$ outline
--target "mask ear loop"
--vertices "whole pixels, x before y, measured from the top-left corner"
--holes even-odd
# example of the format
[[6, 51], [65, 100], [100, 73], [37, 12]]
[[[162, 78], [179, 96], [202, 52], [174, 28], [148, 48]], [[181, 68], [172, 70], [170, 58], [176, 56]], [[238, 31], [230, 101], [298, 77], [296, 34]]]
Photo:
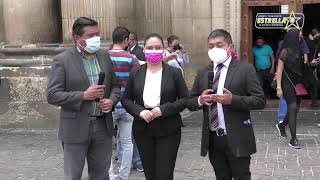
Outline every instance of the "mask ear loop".
[[227, 50], [227, 56], [225, 60], [224, 61], [228, 60], [229, 59], [231, 55], [230, 50], [231, 44], [230, 44], [227, 49], [226, 52]]
[[[80, 43], [76, 43], [83, 49], [85, 49], [85, 47], [83, 47]], [[85, 39], [80, 36], [79, 36], [82, 40], [86, 41], [86, 39]]]

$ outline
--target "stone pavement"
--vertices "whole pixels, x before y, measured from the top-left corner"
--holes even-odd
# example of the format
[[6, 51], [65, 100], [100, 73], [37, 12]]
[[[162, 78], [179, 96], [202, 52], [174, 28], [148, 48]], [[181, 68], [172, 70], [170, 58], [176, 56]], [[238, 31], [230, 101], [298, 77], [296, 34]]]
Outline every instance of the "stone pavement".
[[[251, 165], [253, 180], [281, 180], [285, 179], [292, 180], [298, 179], [309, 180], [320, 180], [320, 142], [319, 133], [320, 129], [315, 126], [315, 123], [318, 118], [318, 113], [313, 111], [304, 111], [299, 114], [298, 127], [297, 131], [302, 148], [301, 150], [295, 150], [287, 146], [289, 139], [282, 139], [278, 137], [275, 127], [275, 122], [276, 114], [274, 110], [267, 110], [252, 113], [257, 143], [258, 151], [252, 158]], [[38, 131], [10, 130], [0, 130], [0, 180], [11, 180], [15, 179], [28, 180], [59, 180], [63, 179], [63, 157], [60, 143], [57, 139], [56, 130]], [[199, 156], [200, 147], [201, 121], [202, 117], [200, 112], [190, 113], [186, 111], [183, 115], [186, 127], [183, 130], [183, 135], [176, 164], [175, 179], [180, 180], [214, 180], [214, 173], [207, 157], [204, 158]], [[143, 174], [133, 170], [129, 180], [144, 180]], [[87, 174], [85, 171], [82, 179], [87, 180]]]

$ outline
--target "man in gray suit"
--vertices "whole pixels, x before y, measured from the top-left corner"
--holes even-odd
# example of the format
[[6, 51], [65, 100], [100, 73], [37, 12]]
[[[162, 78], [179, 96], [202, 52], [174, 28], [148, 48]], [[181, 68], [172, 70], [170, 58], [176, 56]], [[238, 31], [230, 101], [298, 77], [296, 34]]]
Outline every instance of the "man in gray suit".
[[[75, 42], [75, 46], [56, 56], [52, 65], [52, 70], [48, 86], [48, 92], [47, 99], [50, 104], [56, 105], [61, 107], [60, 117], [59, 138], [62, 142], [64, 153], [64, 172], [65, 180], [80, 180], [85, 162], [87, 158], [89, 179], [96, 180], [109, 179], [108, 174], [112, 151], [112, 133], [113, 123], [111, 111], [114, 105], [118, 103], [120, 92], [120, 87], [116, 79], [111, 62], [110, 58], [107, 52], [100, 50], [100, 40], [98, 27], [98, 23], [94, 20], [84, 17], [80, 17], [73, 23], [73, 38]], [[105, 73], [104, 85], [97, 85], [100, 71]]]

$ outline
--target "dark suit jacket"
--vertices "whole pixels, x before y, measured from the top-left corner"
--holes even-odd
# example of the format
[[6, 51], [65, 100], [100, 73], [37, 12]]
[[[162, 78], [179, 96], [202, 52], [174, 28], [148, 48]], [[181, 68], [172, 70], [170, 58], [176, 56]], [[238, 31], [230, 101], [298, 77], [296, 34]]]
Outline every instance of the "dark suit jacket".
[[[232, 92], [232, 101], [231, 105], [223, 105], [225, 122], [226, 127], [228, 144], [233, 154], [237, 157], [241, 157], [250, 155], [256, 152], [256, 147], [254, 134], [252, 124], [243, 123], [249, 119], [250, 119], [250, 110], [261, 109], [265, 107], [265, 100], [263, 91], [259, 83], [254, 67], [251, 65], [232, 60], [227, 73], [225, 84], [225, 88]], [[187, 105], [190, 110], [195, 110], [199, 109], [198, 98], [205, 89], [208, 89], [208, 72], [213, 70], [213, 64], [212, 64], [197, 73], [191, 93], [191, 97], [188, 101]], [[204, 106], [199, 108], [203, 110], [202, 145], [201, 146], [201, 155], [206, 157], [209, 147], [209, 118], [208, 114], [209, 110], [207, 106]]]
[[124, 94], [122, 98], [122, 104], [127, 111], [127, 112], [131, 114], [135, 119], [133, 123], [133, 131], [144, 131], [148, 134], [152, 136], [165, 136], [171, 133], [173, 133], [180, 129], [182, 124], [181, 118], [179, 113], [186, 107], [179, 101], [183, 98], [188, 97], [188, 90], [180, 69], [170, 66], [163, 62], [162, 78], [161, 83], [161, 96], [160, 107], [162, 114], [162, 116], [154, 120], [150, 123], [146, 123], [139, 115], [142, 110], [144, 110], [143, 92], [145, 83], [147, 64], [142, 65], [132, 70], [129, 78], [128, 85], [125, 90]]
[[[87, 141], [89, 130], [89, 121], [92, 109], [91, 102], [82, 100], [83, 93], [90, 85], [88, 78], [81, 59], [81, 55], [75, 47], [73, 47], [58, 55], [54, 59], [52, 66], [51, 75], [49, 79], [48, 88], [47, 101], [51, 104], [56, 105], [61, 107], [60, 117], [59, 138], [61, 141], [69, 143], [77, 143]], [[101, 70], [106, 73], [104, 82], [105, 88], [104, 98], [110, 98], [115, 104], [119, 101], [120, 91], [120, 86], [117, 81], [111, 62], [110, 58], [108, 53], [100, 49], [96, 54]], [[113, 127], [112, 113], [106, 113], [105, 118], [108, 132], [111, 135]]]
[[130, 53], [136, 55], [137, 58], [142, 61], [146, 61], [145, 55], [143, 51], [143, 48], [141, 47], [137, 44], [133, 50], [131, 51], [130, 49]]

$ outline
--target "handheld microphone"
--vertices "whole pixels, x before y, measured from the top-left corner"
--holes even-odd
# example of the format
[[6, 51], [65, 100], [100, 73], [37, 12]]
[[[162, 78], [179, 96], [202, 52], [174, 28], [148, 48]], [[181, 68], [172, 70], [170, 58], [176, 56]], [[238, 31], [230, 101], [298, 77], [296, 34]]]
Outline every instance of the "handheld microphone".
[[[98, 76], [99, 76], [98, 83], [98, 85], [103, 85], [103, 84], [105, 77], [105, 73], [104, 72], [100, 72]], [[96, 98], [95, 101], [98, 102], [100, 101], [100, 98]]]
[[213, 71], [209, 71], [208, 74], [208, 89], [212, 89], [213, 84], [214, 72]]

